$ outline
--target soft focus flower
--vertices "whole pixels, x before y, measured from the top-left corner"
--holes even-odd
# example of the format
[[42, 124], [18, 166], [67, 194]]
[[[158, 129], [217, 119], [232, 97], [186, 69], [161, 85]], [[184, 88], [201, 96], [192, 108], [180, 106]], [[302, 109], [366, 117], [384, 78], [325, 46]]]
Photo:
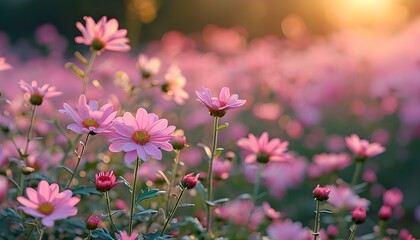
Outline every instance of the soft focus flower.
[[391, 207], [391, 208], [395, 208], [400, 205], [403, 199], [403, 194], [400, 189], [396, 188], [391, 188], [393, 189], [387, 190], [383, 193], [383, 200], [384, 204]]
[[186, 84], [186, 80], [184, 76], [183, 76], [178, 66], [172, 65], [173, 66], [169, 67], [168, 71], [165, 75], [165, 79], [166, 81], [162, 84], [161, 88], [164, 93], [166, 93], [166, 96], [173, 100], [177, 103], [182, 105], [183, 103], [184, 105], [185, 100], [189, 98], [189, 94], [184, 90], [184, 88]]
[[183, 188], [190, 189], [194, 188], [198, 182], [199, 176], [199, 174], [198, 173], [195, 177], [194, 174], [195, 173], [190, 173], [186, 175], [185, 175], [180, 182], [180, 184]]
[[253, 202], [249, 199], [245, 199], [237, 198], [233, 200], [219, 207], [218, 207], [216, 212], [217, 216], [235, 225], [238, 225], [247, 226], [249, 222], [248, 220], [249, 220], [254, 210], [255, 206]]
[[339, 185], [337, 186], [328, 186], [329, 189], [331, 189], [329, 196], [328, 202], [335, 207], [339, 208], [340, 209], [353, 209], [357, 207], [361, 207], [366, 209], [370, 204], [368, 200], [364, 198], [360, 198], [350, 187], [343, 185]]
[[263, 202], [262, 207], [262, 209], [266, 217], [273, 220], [278, 219], [283, 215], [281, 212], [277, 212], [275, 209], [271, 208], [270, 204], [267, 202]]
[[171, 134], [175, 131], [175, 126], [168, 126], [168, 121], [165, 119], [159, 119], [157, 115], [153, 113], [148, 113], [144, 108], [138, 108], [135, 118], [131, 113], [127, 112], [124, 113], [123, 117], [117, 117], [113, 127], [114, 131], [110, 135], [110, 140], [111, 144], [108, 149], [112, 152], [118, 152], [122, 151], [126, 152], [124, 159], [127, 164], [131, 163], [138, 157], [145, 161], [153, 157], [154, 158], [160, 160], [162, 157], [161, 149], [172, 152], [173, 148], [169, 142], [172, 138]]
[[319, 168], [323, 173], [328, 173], [344, 169], [350, 165], [352, 161], [351, 162], [351, 157], [347, 154], [346, 153], [334, 154], [330, 154], [322, 153], [324, 154], [319, 154], [314, 156], [313, 159], [314, 162]]
[[239, 100], [237, 94], [231, 95], [229, 88], [225, 87], [222, 88], [219, 94], [219, 98], [213, 97], [209, 89], [202, 86], [199, 91], [196, 91], [197, 100], [199, 101], [207, 107], [211, 116], [216, 117], [222, 117], [226, 114], [227, 110], [237, 108], [245, 104], [247, 100]]
[[100, 172], [99, 174], [95, 174], [95, 181], [97, 191], [106, 192], [108, 191], [120, 183], [116, 181], [117, 177], [114, 175], [113, 171], [109, 171], [111, 172]]
[[331, 191], [328, 187], [322, 187], [318, 184], [316, 188], [312, 191], [315, 200], [319, 201], [323, 201], [328, 200], [329, 196], [329, 195]]
[[392, 213], [392, 208], [390, 206], [384, 205], [382, 207], [381, 205], [380, 211], [379, 209], [378, 215], [381, 220], [387, 220], [391, 217]]
[[75, 109], [65, 102], [63, 106], [65, 108], [59, 111], [65, 114], [76, 122], [67, 126], [67, 128], [79, 134], [86, 133], [92, 134], [92, 135], [100, 133], [108, 132], [110, 128], [117, 113], [114, 109], [112, 104], [108, 103], [99, 108], [97, 101], [91, 101], [87, 104], [85, 95], [81, 94], [79, 98], [77, 109]]
[[98, 226], [99, 222], [100, 224], [101, 218], [99, 216], [95, 216], [94, 215], [90, 216], [86, 222], [86, 229], [91, 230], [95, 230]]
[[352, 134], [351, 136], [345, 138], [346, 144], [349, 149], [359, 158], [361, 158], [358, 160], [364, 160], [368, 158], [373, 157], [382, 153], [386, 150], [385, 149], [384, 147], [377, 143], [370, 143], [366, 140], [364, 139], [360, 139], [356, 134]]
[[62, 92], [55, 91], [55, 87], [50, 87], [50, 85], [45, 83], [42, 87], [38, 87], [37, 81], [33, 80], [30, 85], [22, 80], [21, 81], [20, 79], [19, 84], [22, 89], [26, 91], [26, 94], [31, 104], [37, 106], [41, 105], [44, 99], [50, 98], [58, 96], [62, 94]]
[[118, 234], [116, 234], [116, 236], [117, 240], [136, 240], [138, 236], [138, 233], [133, 231], [131, 235], [127, 235], [129, 234], [125, 231], [123, 231]]
[[0, 71], [2, 71], [7, 70], [12, 68], [12, 66], [10, 64], [6, 63], [6, 59], [4, 57], [0, 57]]
[[340, 231], [339, 227], [338, 227], [334, 225], [329, 225], [326, 230], [326, 233], [329, 238], [333, 238], [337, 237]]
[[288, 159], [284, 153], [287, 149], [289, 142], [285, 141], [282, 142], [279, 138], [275, 138], [270, 140], [267, 132], [263, 132], [258, 140], [255, 135], [251, 134], [248, 135], [248, 138], [242, 138], [238, 140], [237, 145], [241, 148], [249, 153], [245, 158], [245, 163], [250, 163], [257, 162], [265, 164], [271, 161], [280, 161]]
[[213, 173], [216, 179], [220, 180], [224, 180], [228, 178], [232, 169], [233, 169], [233, 165], [231, 161], [227, 160], [222, 160], [218, 157], [216, 157], [214, 158], [213, 167]]
[[377, 177], [375, 171], [371, 170], [366, 170], [365, 172], [364, 170], [362, 177], [363, 181], [365, 181], [367, 183], [375, 183], [377, 181]]
[[16, 200], [24, 206], [18, 207], [22, 210], [27, 214], [37, 218], [42, 218], [41, 222], [44, 226], [48, 227], [52, 227], [54, 225], [54, 221], [60, 219], [65, 219], [69, 217], [77, 214], [77, 208], [74, 206], [81, 200], [77, 197], [72, 197], [72, 193], [69, 189], [59, 193], [59, 185], [54, 183], [50, 185], [47, 181], [41, 180], [38, 186], [38, 190], [37, 191], [30, 187], [26, 188], [26, 192], [27, 198], [20, 196]]
[[182, 150], [186, 145], [187, 147], [186, 140], [186, 136], [184, 135], [184, 131], [180, 129], [178, 129], [173, 133], [173, 137], [170, 141], [170, 142], [173, 147], [173, 149], [178, 150]]
[[154, 57], [149, 59], [146, 55], [142, 54], [140, 54], [138, 58], [137, 65], [138, 68], [143, 78], [146, 79], [151, 77], [155, 75], [159, 72], [161, 66], [161, 62], [158, 58]]
[[0, 175], [0, 202], [2, 202], [7, 196], [9, 188], [9, 182], [8, 178], [2, 175]]
[[352, 214], [352, 221], [357, 224], [359, 224], [363, 223], [366, 219], [366, 210], [363, 208], [358, 207], [353, 210], [351, 216]]
[[84, 16], [84, 20], [86, 21], [86, 28], [82, 23], [78, 22], [76, 23], [76, 27], [80, 30], [83, 36], [79, 36], [75, 38], [75, 42], [91, 46], [94, 50], [99, 51], [109, 50], [112, 51], [126, 51], [130, 50], [130, 46], [127, 44], [130, 39], [126, 38], [127, 30], [123, 29], [118, 30], [118, 21], [113, 18], [108, 21], [106, 16], [103, 16], [96, 24], [91, 17]]
[[273, 239], [290, 240], [308, 240], [312, 239], [311, 233], [309, 229], [308, 228], [304, 228], [300, 222], [293, 222], [289, 219], [282, 221], [277, 221], [273, 223], [268, 226], [267, 231], [268, 235]]
[[401, 228], [398, 238], [400, 240], [413, 240], [417, 239], [413, 237], [408, 230], [403, 228], [402, 230]]

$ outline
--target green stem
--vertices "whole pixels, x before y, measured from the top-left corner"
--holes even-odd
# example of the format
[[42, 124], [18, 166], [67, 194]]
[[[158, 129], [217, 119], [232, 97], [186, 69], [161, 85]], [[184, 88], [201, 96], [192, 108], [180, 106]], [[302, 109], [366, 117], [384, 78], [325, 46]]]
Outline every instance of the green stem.
[[129, 235], [131, 235], [133, 227], [133, 218], [135, 207], [135, 200], [137, 181], [138, 170], [139, 166], [143, 163], [143, 160], [142, 160], [137, 157], [136, 162], [136, 166], [134, 170], [134, 178], [133, 189], [131, 199], [130, 219], [129, 226]]
[[91, 238], [91, 230], [88, 230], [88, 235], [87, 240], [90, 240]]
[[[217, 145], [218, 131], [219, 117], [215, 117], [214, 120], [213, 136], [212, 143], [211, 158], [209, 162], [208, 174], [207, 185], [207, 201], [212, 201], [213, 183], [213, 164], [214, 158], [216, 154]], [[207, 204], [207, 231], [211, 236], [212, 232], [211, 226], [212, 220], [211, 222], [212, 215], [211, 206]]]
[[31, 140], [32, 131], [35, 119], [35, 115], [37, 107], [35, 104], [32, 110], [31, 119], [31, 120], [28, 127], [26, 139], [26, 144], [24, 152], [22, 156], [21, 157], [25, 158], [27, 157], [27, 153], [29, 145], [29, 144]]
[[259, 192], [260, 186], [261, 186], [262, 174], [263, 165], [259, 163], [258, 162], [258, 167], [255, 185], [254, 184], [253, 198], [255, 203], [257, 203], [257, 200]]
[[86, 92], [89, 80], [89, 78], [88, 77], [91, 71], [92, 66], [95, 59], [97, 55], [97, 51], [95, 49], [92, 53], [92, 54], [84, 72], [83, 83], [82, 95], [83, 94], [87, 93]]
[[380, 239], [383, 239], [385, 230], [385, 222], [384, 220], [380, 220], [379, 223], [379, 230], [378, 234]]
[[351, 232], [349, 237], [348, 240], [353, 240], [353, 238], [354, 238], [357, 227], [357, 225], [355, 224], [353, 224], [350, 229]]
[[112, 218], [111, 210], [110, 206], [110, 202], [109, 193], [107, 190], [105, 193], [105, 195], [107, 203], [107, 208], [111, 224], [114, 230], [114, 231], [119, 232], [119, 231], [114, 222]]
[[319, 235], [320, 223], [320, 211], [319, 213], [320, 205], [320, 201], [316, 200], [316, 208], [315, 223], [313, 233], [314, 236], [314, 240], [317, 240]]
[[176, 176], [177, 168], [179, 161], [180, 154], [180, 150], [175, 150], [175, 154], [174, 162], [172, 168], [170, 183], [168, 190], [166, 206], [166, 212], [167, 212], [169, 208], [169, 204], [171, 195], [172, 189], [173, 188]]
[[24, 187], [25, 181], [25, 176], [22, 172], [20, 178], [20, 185], [19, 189], [18, 196], [22, 196], [23, 195], [23, 191], [25, 186]]
[[68, 190], [71, 185], [73, 179], [77, 171], [79, 165], [82, 158], [87, 144], [89, 139], [90, 134], [88, 133], [86, 137], [85, 141], [82, 146], [81, 153], [77, 153], [77, 163], [74, 170], [68, 183], [66, 187]]
[[179, 205], [179, 203], [182, 197], [184, 192], [186, 189], [187, 188], [182, 188], [179, 196], [174, 206], [172, 211], [167, 219], [161, 232], [160, 236], [163, 236], [164, 233], [168, 224], [172, 219], [175, 213], [176, 212]]
[[43, 227], [40, 232], [38, 240], [42, 240], [44, 233], [45, 228]]
[[33, 231], [35, 228], [36, 227], [32, 224], [31, 223], [31, 227], [25, 237], [25, 240], [29, 240], [31, 238]]
[[359, 161], [356, 162], [356, 167], [352, 178], [351, 185], [353, 188], [357, 183], [357, 181], [361, 173], [363, 166], [363, 162]]

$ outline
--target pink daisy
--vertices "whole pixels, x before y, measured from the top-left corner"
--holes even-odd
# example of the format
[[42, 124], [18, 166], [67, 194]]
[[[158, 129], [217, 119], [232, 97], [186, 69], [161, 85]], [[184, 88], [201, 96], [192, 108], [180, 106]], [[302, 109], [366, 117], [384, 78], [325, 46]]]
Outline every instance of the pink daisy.
[[289, 219], [287, 219], [283, 221], [276, 221], [268, 226], [267, 231], [268, 235], [273, 239], [292, 240], [308, 240], [312, 239], [311, 232], [308, 228], [301, 226], [303, 225], [299, 222], [293, 222]]
[[12, 66], [10, 64], [6, 63], [6, 59], [3, 57], [1, 57], [0, 60], [0, 71], [2, 71], [7, 70], [12, 68]]
[[108, 149], [112, 152], [118, 152], [123, 151], [126, 153], [124, 159], [126, 163], [131, 163], [138, 157], [145, 161], [154, 158], [160, 160], [162, 157], [161, 149], [172, 152], [173, 148], [169, 142], [172, 138], [171, 134], [175, 131], [175, 126], [168, 126], [168, 121], [165, 119], [159, 119], [157, 115], [153, 113], [148, 113], [144, 108], [138, 108], [135, 118], [131, 113], [127, 112], [121, 117], [116, 118], [113, 128], [114, 130], [110, 135], [110, 140], [111, 144]]
[[77, 208], [74, 206], [81, 200], [77, 197], [72, 197], [72, 193], [69, 189], [59, 193], [59, 186], [54, 183], [49, 185], [47, 181], [43, 180], [38, 184], [38, 191], [37, 191], [30, 187], [26, 188], [26, 194], [29, 198], [21, 197], [21, 196], [17, 198], [18, 202], [24, 205], [18, 208], [22, 210], [27, 214], [37, 218], [42, 218], [41, 223], [47, 227], [51, 227], [54, 225], [54, 221], [60, 219], [65, 219], [69, 217], [77, 214]]
[[138, 68], [142, 75], [142, 77], [146, 79], [151, 77], [157, 74], [160, 70], [161, 66], [161, 62], [158, 58], [154, 57], [149, 59], [146, 55], [142, 54], [140, 54], [138, 58], [137, 65]]
[[119, 234], [116, 234], [116, 236], [117, 240], [136, 240], [138, 236], [138, 233], [134, 232], [130, 235], [125, 231], [123, 231]]
[[269, 141], [269, 137], [267, 132], [263, 132], [258, 140], [255, 135], [251, 134], [248, 135], [248, 138], [242, 138], [238, 140], [237, 145], [241, 148], [249, 153], [245, 158], [245, 163], [252, 163], [256, 161], [260, 163], [267, 163], [270, 161], [281, 161], [287, 159], [287, 154], [284, 153], [287, 149], [289, 142], [285, 141], [282, 142], [279, 138], [275, 138]]
[[75, 38], [75, 42], [91, 46], [94, 50], [101, 51], [107, 50], [114, 51], [126, 51], [130, 50], [130, 46], [127, 44], [130, 39], [126, 38], [127, 30], [123, 29], [118, 30], [118, 21], [113, 18], [108, 21], [106, 16], [103, 16], [96, 24], [91, 17], [84, 16], [84, 20], [86, 21], [86, 27], [79, 22], [76, 23], [76, 27], [80, 30], [83, 36], [79, 36]]
[[184, 90], [184, 88], [186, 84], [186, 80], [184, 76], [182, 74], [180, 69], [176, 65], [172, 65], [168, 70], [165, 76], [166, 81], [162, 86], [162, 91], [166, 93], [166, 97], [170, 99], [172, 99], [177, 103], [181, 105], [185, 102], [185, 100], [189, 98], [189, 94]]
[[49, 84], [45, 84], [41, 87], [40, 88], [35, 80], [31, 82], [31, 85], [30, 85], [22, 80], [21, 81], [20, 79], [19, 84], [22, 89], [26, 91], [26, 96], [29, 100], [31, 104], [39, 106], [40, 105], [41, 105], [44, 99], [50, 98], [58, 96], [62, 94], [62, 92], [55, 91], [55, 87], [50, 87], [50, 85]]
[[402, 203], [403, 199], [403, 194], [401, 190], [397, 188], [391, 188], [393, 189], [387, 190], [383, 193], [383, 200], [384, 204], [393, 208], [394, 209], [400, 205]]
[[209, 111], [211, 116], [218, 117], [222, 117], [226, 114], [227, 110], [237, 108], [245, 104], [247, 100], [239, 100], [237, 94], [231, 95], [229, 88], [225, 87], [222, 88], [219, 94], [219, 98], [213, 97], [209, 89], [202, 86], [199, 91], [196, 91], [197, 100], [199, 101], [207, 107]]
[[365, 159], [368, 158], [373, 157], [382, 153], [385, 151], [385, 148], [381, 145], [377, 143], [370, 143], [366, 140], [364, 139], [360, 139], [356, 134], [352, 134], [351, 136], [345, 138], [346, 144], [349, 149], [356, 155], [361, 158]]
[[72, 107], [66, 103], [63, 105], [64, 109], [59, 111], [65, 114], [76, 122], [67, 126], [67, 128], [79, 134], [86, 133], [93, 135], [99, 133], [108, 132], [108, 130], [112, 125], [117, 113], [114, 109], [112, 104], [108, 103], [99, 108], [97, 101], [91, 101], [87, 104], [85, 95], [80, 95], [77, 107], [77, 110]]
[[317, 165], [322, 172], [328, 172], [326, 173], [337, 171], [345, 168], [349, 166], [352, 162], [351, 158], [348, 154], [344, 153], [336, 154], [331, 154], [323, 153], [321, 154], [315, 155], [313, 158], [313, 162]]

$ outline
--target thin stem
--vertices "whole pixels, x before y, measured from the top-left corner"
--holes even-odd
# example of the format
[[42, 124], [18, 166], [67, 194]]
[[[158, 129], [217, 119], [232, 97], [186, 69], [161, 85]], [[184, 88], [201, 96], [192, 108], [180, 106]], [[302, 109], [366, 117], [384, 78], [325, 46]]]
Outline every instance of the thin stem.
[[119, 232], [119, 231], [114, 222], [112, 218], [111, 210], [110, 205], [110, 200], [108, 191], [106, 191], [105, 194], [106, 199], [107, 203], [107, 208], [111, 224], [114, 230], [115, 231]]
[[42, 240], [44, 233], [45, 228], [43, 227], [40, 232], [38, 240]]
[[28, 232], [25, 236], [25, 240], [29, 240], [31, 238], [33, 231], [35, 228], [36, 227], [32, 224], [31, 223], [31, 227]]
[[356, 162], [356, 167], [352, 178], [351, 185], [353, 188], [357, 183], [357, 181], [361, 173], [363, 165], [363, 162], [359, 161]]
[[22, 196], [23, 195], [23, 191], [25, 186], [24, 187], [25, 183], [25, 176], [22, 172], [20, 178], [20, 185], [19, 189], [18, 196]]
[[77, 153], [77, 162], [75, 168], [67, 185], [66, 188], [68, 190], [71, 185], [72, 181], [77, 171], [79, 165], [82, 158], [87, 144], [89, 139], [90, 134], [88, 133], [85, 139], [85, 141], [82, 145], [81, 154]]
[[168, 224], [172, 219], [179, 205], [179, 203], [182, 197], [184, 192], [187, 189], [185, 188], [181, 188], [181, 191], [179, 196], [174, 206], [172, 211], [166, 221], [163, 228], [161, 233], [160, 236], [163, 236], [164, 233]]
[[320, 205], [320, 201], [316, 200], [316, 208], [315, 223], [313, 233], [314, 236], [314, 240], [317, 240], [319, 235], [320, 223], [320, 211], [319, 213]]
[[177, 168], [179, 161], [180, 154], [180, 150], [175, 150], [175, 155], [174, 162], [172, 168], [170, 183], [168, 190], [166, 206], [166, 212], [168, 211], [169, 205], [172, 189], [173, 188], [176, 176]]
[[353, 240], [353, 238], [354, 238], [357, 227], [357, 225], [355, 224], [353, 224], [350, 229], [351, 232], [349, 237], [348, 240]]
[[35, 104], [32, 110], [31, 119], [31, 120], [28, 127], [26, 139], [26, 144], [24, 152], [21, 157], [25, 158], [27, 157], [27, 153], [29, 145], [29, 143], [31, 140], [31, 138], [33, 126], [35, 119], [35, 115], [37, 107]]
[[88, 230], [88, 235], [87, 240], [90, 240], [91, 238], [91, 230]]
[[[214, 120], [213, 136], [212, 143], [211, 158], [209, 162], [208, 174], [207, 185], [207, 201], [212, 201], [213, 183], [213, 164], [214, 158], [216, 154], [217, 145], [218, 131], [219, 117], [215, 117]], [[212, 231], [211, 226], [211, 222], [212, 214], [211, 207], [209, 204], [207, 207], [207, 232], [211, 235]]]
[[89, 78], [88, 77], [91, 71], [92, 66], [95, 59], [97, 55], [97, 51], [95, 50], [94, 50], [86, 67], [84, 73], [83, 81], [83, 85], [82, 94], [85, 94], [86, 92], [89, 80]]
[[257, 203], [257, 200], [259, 192], [260, 186], [261, 186], [262, 174], [263, 165], [259, 163], [258, 162], [258, 167], [255, 185], [254, 184], [253, 198], [255, 203]]
[[136, 166], [134, 170], [134, 177], [133, 190], [131, 198], [131, 205], [130, 214], [129, 231], [129, 235], [131, 235], [133, 227], [133, 218], [135, 207], [135, 198], [136, 194], [137, 178], [139, 165], [140, 166], [143, 162], [144, 161], [137, 157], [136, 162]]
[[383, 239], [385, 230], [385, 221], [381, 219], [379, 222], [379, 230], [378, 234], [380, 239]]

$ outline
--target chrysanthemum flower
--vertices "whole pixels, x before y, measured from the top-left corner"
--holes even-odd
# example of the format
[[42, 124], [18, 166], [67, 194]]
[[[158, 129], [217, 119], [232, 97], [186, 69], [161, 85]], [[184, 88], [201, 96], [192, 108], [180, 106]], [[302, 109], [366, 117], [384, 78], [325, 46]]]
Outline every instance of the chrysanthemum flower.
[[157, 115], [153, 113], [148, 113], [144, 108], [138, 108], [135, 118], [131, 113], [127, 112], [121, 117], [116, 118], [115, 122], [113, 127], [114, 131], [110, 133], [110, 138], [109, 140], [111, 143], [108, 149], [112, 152], [118, 152], [123, 151], [126, 153], [124, 159], [127, 164], [131, 163], [138, 157], [145, 161], [154, 158], [160, 160], [162, 157], [161, 149], [172, 152], [173, 148], [169, 142], [172, 138], [171, 134], [175, 131], [175, 126], [168, 126], [168, 121], [165, 119], [159, 119]]
[[6, 61], [4, 57], [1, 57], [0, 60], [0, 71], [2, 71], [7, 70], [12, 68], [12, 66], [10, 64], [6, 63]]
[[267, 132], [263, 132], [258, 140], [255, 135], [251, 134], [248, 135], [248, 138], [242, 138], [238, 140], [237, 145], [241, 148], [249, 153], [245, 158], [245, 163], [252, 163], [256, 161], [260, 163], [267, 163], [270, 161], [281, 161], [287, 159], [287, 154], [284, 153], [287, 149], [289, 142], [285, 141], [282, 142], [279, 138], [275, 138], [269, 141], [269, 137]]
[[109, 171], [111, 172], [100, 172], [99, 174], [95, 174], [95, 179], [96, 189], [99, 191], [104, 192], [108, 191], [120, 183], [116, 181], [117, 177], [114, 175], [113, 171]]
[[237, 108], [245, 104], [247, 100], [239, 100], [237, 94], [231, 95], [229, 88], [225, 87], [222, 88], [219, 94], [219, 98], [213, 97], [209, 89], [202, 86], [199, 91], [196, 91], [197, 100], [199, 101], [207, 107], [211, 116], [216, 117], [222, 117], [226, 114], [227, 110]]
[[85, 95], [80, 95], [77, 107], [77, 110], [72, 107], [66, 103], [63, 105], [64, 109], [59, 111], [65, 114], [76, 122], [67, 126], [67, 128], [79, 134], [88, 133], [93, 135], [99, 133], [107, 132], [112, 125], [117, 113], [114, 109], [112, 104], [109, 103], [104, 105], [99, 109], [97, 101], [91, 101], [87, 104]]
[[166, 93], [166, 95], [169, 99], [173, 99], [176, 103], [180, 104], [184, 104], [185, 100], [189, 98], [189, 94], [182, 88], [184, 88], [186, 84], [186, 80], [184, 76], [182, 74], [180, 68], [175, 65], [171, 65], [173, 66], [169, 67], [168, 71], [165, 76], [166, 81], [161, 87], [162, 91]]
[[42, 87], [38, 87], [38, 85], [36, 81], [35, 80], [31, 82], [31, 85], [30, 85], [22, 80], [21, 81], [20, 79], [19, 84], [22, 89], [26, 91], [26, 96], [29, 100], [31, 104], [38, 106], [41, 105], [44, 99], [50, 98], [58, 96], [62, 94], [62, 92], [55, 91], [55, 87], [50, 87], [50, 85], [45, 83]]
[[345, 153], [336, 154], [330, 153], [332, 154], [323, 153], [321, 154], [315, 155], [313, 158], [313, 162], [319, 167], [322, 172], [330, 173], [331, 172], [337, 171], [343, 169], [347, 167], [351, 164], [352, 161], [350, 155], [349, 155]]
[[77, 208], [74, 206], [81, 200], [77, 197], [72, 197], [72, 193], [69, 189], [59, 193], [59, 186], [54, 183], [50, 185], [47, 181], [43, 180], [39, 183], [37, 191], [30, 187], [26, 188], [26, 192], [27, 198], [21, 196], [17, 198], [18, 202], [24, 206], [18, 207], [22, 210], [27, 214], [37, 218], [41, 218], [42, 224], [47, 227], [51, 227], [54, 225], [54, 221], [60, 219], [65, 219], [69, 217], [77, 214]]
[[82, 23], [78, 22], [76, 23], [76, 27], [80, 30], [83, 36], [79, 36], [75, 38], [75, 42], [91, 46], [94, 50], [99, 51], [109, 50], [112, 51], [126, 51], [130, 50], [130, 46], [127, 44], [130, 39], [126, 38], [127, 30], [123, 29], [118, 30], [118, 21], [113, 18], [108, 21], [106, 16], [103, 16], [96, 24], [91, 17], [84, 16], [84, 20], [86, 21], [86, 28]]
[[140, 54], [138, 58], [137, 65], [138, 68], [143, 78], [146, 79], [151, 77], [157, 74], [159, 71], [161, 67], [161, 62], [158, 58], [154, 57], [149, 59], [146, 55], [142, 54]]
[[138, 236], [138, 233], [134, 232], [130, 235], [125, 231], [120, 232], [122, 233], [116, 234], [116, 236], [117, 240], [136, 240]]
[[361, 160], [364, 160], [368, 158], [373, 157], [382, 153], [385, 151], [385, 148], [381, 145], [377, 143], [370, 143], [366, 140], [364, 139], [360, 139], [356, 134], [352, 134], [351, 136], [345, 138], [346, 144], [349, 149]]

